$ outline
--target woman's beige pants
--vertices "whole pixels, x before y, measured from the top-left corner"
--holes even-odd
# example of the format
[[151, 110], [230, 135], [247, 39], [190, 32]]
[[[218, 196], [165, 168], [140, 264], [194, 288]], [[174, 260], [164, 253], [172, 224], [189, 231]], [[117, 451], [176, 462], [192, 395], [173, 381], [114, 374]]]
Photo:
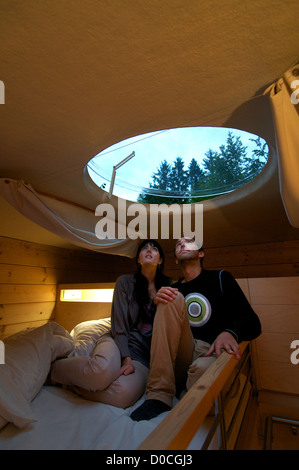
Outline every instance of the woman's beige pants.
[[87, 356], [77, 356], [55, 361], [51, 369], [51, 382], [66, 385], [82, 397], [92, 401], [96, 401], [122, 408], [128, 407], [134, 404], [143, 394], [145, 390], [148, 373], [148, 368], [137, 361], [133, 361], [135, 372], [126, 376], [122, 375], [116, 379], [119, 373], [121, 366], [121, 358], [119, 350], [112, 337], [108, 335], [104, 335], [98, 342], [94, 349], [91, 357]]

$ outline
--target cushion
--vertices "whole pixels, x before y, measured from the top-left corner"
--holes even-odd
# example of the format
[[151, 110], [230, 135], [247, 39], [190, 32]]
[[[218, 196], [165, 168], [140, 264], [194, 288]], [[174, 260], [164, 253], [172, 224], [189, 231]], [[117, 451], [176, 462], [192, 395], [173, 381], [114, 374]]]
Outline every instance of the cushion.
[[72, 355], [76, 356], [80, 356], [84, 355], [91, 356], [94, 348], [98, 340], [105, 334], [111, 335], [111, 318], [106, 318], [104, 319], [86, 321], [79, 324], [74, 327], [70, 334], [73, 339], [75, 344], [75, 348]]
[[5, 347], [5, 364], [0, 365], [1, 370], [0, 379], [0, 419], [0, 430], [7, 422], [11, 422], [21, 428], [30, 422], [35, 420], [30, 407], [31, 402], [40, 390], [44, 383], [50, 370], [51, 364], [56, 358], [68, 356], [73, 350], [74, 346], [73, 339], [63, 327], [54, 322], [52, 322], [34, 329], [28, 330], [24, 330], [3, 340]]
[[14, 423], [17, 427], [22, 428], [31, 422], [36, 421], [28, 402], [24, 397], [21, 390], [18, 389], [7, 367], [1, 364], [0, 389], [0, 429], [4, 427], [9, 422]]

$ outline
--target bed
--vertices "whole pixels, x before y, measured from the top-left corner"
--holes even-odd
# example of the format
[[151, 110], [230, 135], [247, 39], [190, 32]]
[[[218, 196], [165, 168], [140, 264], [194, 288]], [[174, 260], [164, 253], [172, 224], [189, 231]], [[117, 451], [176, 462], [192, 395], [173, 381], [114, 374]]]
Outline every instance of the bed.
[[150, 421], [133, 422], [128, 414], [144, 400], [143, 396], [132, 408], [122, 409], [85, 400], [66, 388], [47, 385], [47, 377], [53, 360], [71, 354], [89, 352], [97, 335], [108, 334], [110, 319], [102, 319], [97, 321], [87, 321], [76, 326], [70, 334], [59, 324], [52, 322], [38, 328], [23, 331], [4, 340], [5, 348], [5, 365], [1, 365], [0, 382], [1, 386], [0, 397], [0, 450], [52, 450], [75, 449], [128, 450], [137, 449], [163, 419], [167, 412]]
[[205, 374], [179, 402], [175, 398], [172, 409], [149, 421], [134, 422], [128, 415], [143, 402], [144, 396], [130, 408], [122, 409], [100, 403], [91, 402], [80, 397], [66, 387], [48, 385], [48, 376], [52, 362], [58, 358], [76, 354], [90, 354], [98, 337], [105, 334], [110, 334], [110, 318], [102, 318], [97, 320], [89, 320], [78, 323], [69, 333], [60, 323], [52, 321], [40, 327], [22, 331], [4, 340], [5, 348], [5, 364], [0, 366], [0, 450], [113, 450], [186, 449], [190, 450], [207, 449], [234, 448], [252, 391], [250, 357], [248, 344], [242, 344], [243, 358], [238, 362], [224, 352]]

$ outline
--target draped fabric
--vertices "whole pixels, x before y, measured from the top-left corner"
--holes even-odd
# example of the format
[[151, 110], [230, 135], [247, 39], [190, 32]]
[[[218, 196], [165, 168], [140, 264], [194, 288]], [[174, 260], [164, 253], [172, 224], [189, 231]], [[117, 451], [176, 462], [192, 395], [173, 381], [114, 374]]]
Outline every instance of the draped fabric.
[[122, 255], [129, 257], [133, 257], [136, 250], [136, 240], [126, 239], [100, 239], [96, 237], [95, 228], [98, 219], [93, 211], [70, 203], [59, 200], [53, 197], [42, 195], [35, 191], [30, 184], [27, 184], [20, 180], [15, 180], [7, 178], [0, 178], [0, 195], [6, 199], [13, 207], [26, 217], [37, 224], [75, 245], [88, 249], [99, 252]]
[[280, 189], [281, 195], [287, 216], [292, 226], [299, 228], [299, 64], [287, 72], [274, 84], [269, 87], [266, 93], [269, 93], [271, 103], [276, 134], [276, 143], [277, 149]]

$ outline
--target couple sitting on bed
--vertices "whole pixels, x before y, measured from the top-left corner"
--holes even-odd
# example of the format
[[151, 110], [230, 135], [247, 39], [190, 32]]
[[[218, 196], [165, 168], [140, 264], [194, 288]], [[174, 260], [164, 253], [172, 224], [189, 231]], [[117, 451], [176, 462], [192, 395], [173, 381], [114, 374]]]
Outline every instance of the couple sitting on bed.
[[204, 252], [192, 239], [182, 238], [175, 244], [175, 261], [181, 265], [183, 278], [174, 284], [163, 274], [164, 256], [162, 249], [155, 240], [144, 240], [139, 246], [136, 257], [137, 271], [135, 275], [123, 275], [116, 281], [111, 314], [111, 335], [104, 335], [98, 340], [91, 357], [83, 356], [71, 357], [54, 362], [51, 373], [51, 382], [68, 385], [77, 393], [87, 399], [125, 408], [134, 404], [145, 392], [147, 396], [145, 402], [130, 415], [133, 420], [150, 419], [171, 408], [173, 398], [185, 389], [189, 389], [219, 355], [223, 349], [239, 358], [239, 343], [244, 340], [252, 340], [261, 334], [260, 322], [234, 278], [227, 271], [207, 271], [202, 266]]

